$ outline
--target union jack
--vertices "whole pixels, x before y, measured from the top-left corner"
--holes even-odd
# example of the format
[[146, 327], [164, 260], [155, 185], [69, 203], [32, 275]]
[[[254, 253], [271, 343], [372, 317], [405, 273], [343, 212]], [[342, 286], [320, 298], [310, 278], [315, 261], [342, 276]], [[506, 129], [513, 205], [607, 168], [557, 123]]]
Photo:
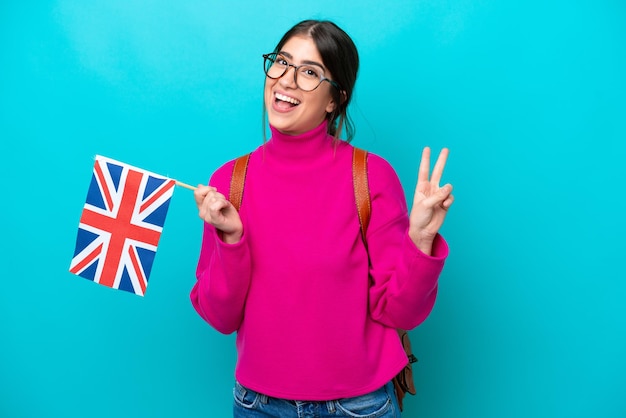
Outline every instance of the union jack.
[[144, 296], [147, 287], [149, 275], [152, 267], [158, 244], [176, 181], [102, 156], [96, 156], [93, 173], [86, 200], [80, 220], [75, 249], [69, 272], [103, 285]]

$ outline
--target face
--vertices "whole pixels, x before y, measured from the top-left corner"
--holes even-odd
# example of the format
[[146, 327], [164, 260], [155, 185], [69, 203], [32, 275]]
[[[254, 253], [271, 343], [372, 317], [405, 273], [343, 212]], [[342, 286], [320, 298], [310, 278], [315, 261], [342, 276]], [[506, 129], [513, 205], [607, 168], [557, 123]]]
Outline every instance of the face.
[[[330, 89], [334, 88], [329, 82], [323, 82], [314, 90], [309, 92], [299, 89], [294, 80], [294, 68], [290, 67], [288, 71], [279, 79], [266, 78], [264, 98], [270, 124], [281, 132], [290, 135], [297, 135], [315, 128], [326, 118], [326, 114], [334, 110], [335, 104]], [[324, 76], [332, 80], [332, 76], [324, 65], [315, 44], [311, 38], [302, 36], [294, 36], [287, 41], [279, 52], [285, 56], [291, 64], [300, 65], [305, 62], [310, 63], [318, 63], [324, 70]]]

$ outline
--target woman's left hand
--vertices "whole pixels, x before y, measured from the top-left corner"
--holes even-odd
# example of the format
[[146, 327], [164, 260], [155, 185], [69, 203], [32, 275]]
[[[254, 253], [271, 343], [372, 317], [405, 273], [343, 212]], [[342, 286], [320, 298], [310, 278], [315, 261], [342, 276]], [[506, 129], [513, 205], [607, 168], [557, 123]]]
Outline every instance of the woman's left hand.
[[441, 187], [439, 185], [449, 152], [447, 148], [442, 149], [429, 180], [430, 162], [430, 148], [425, 146], [422, 155], [412, 207], [409, 217], [409, 236], [418, 248], [426, 254], [431, 255], [432, 245], [437, 234], [444, 221], [447, 212], [454, 200], [452, 193], [452, 185], [448, 184]]

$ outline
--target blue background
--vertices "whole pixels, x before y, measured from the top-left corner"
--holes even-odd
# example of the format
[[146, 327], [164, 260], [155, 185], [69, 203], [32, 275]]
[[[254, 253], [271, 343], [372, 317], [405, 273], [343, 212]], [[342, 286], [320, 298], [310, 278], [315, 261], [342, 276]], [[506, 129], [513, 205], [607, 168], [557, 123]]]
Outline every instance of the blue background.
[[626, 417], [626, 287], [623, 262], [626, 113], [626, 5], [622, 0], [541, 1], [537, 0], [479, 0], [259, 2], [164, 1], [3, 1], [0, 6], [0, 173], [2, 180], [0, 275], [0, 417], [189, 417], [230, 416], [235, 337], [221, 335], [202, 322], [189, 303], [202, 228], [190, 191], [178, 188], [174, 195], [145, 298], [99, 286], [67, 272], [96, 153], [193, 184], [203, 182], [223, 162], [257, 147], [262, 141], [262, 53], [270, 51], [289, 26], [306, 17], [331, 18], [352, 35], [360, 51], [362, 64], [352, 111], [357, 127], [356, 145], [382, 155], [395, 166], [410, 199], [422, 146], [452, 149], [444, 180], [454, 183], [456, 202], [443, 229], [452, 251], [441, 279], [439, 298], [431, 317], [411, 334], [419, 361], [415, 369], [419, 395], [406, 399], [406, 417]]

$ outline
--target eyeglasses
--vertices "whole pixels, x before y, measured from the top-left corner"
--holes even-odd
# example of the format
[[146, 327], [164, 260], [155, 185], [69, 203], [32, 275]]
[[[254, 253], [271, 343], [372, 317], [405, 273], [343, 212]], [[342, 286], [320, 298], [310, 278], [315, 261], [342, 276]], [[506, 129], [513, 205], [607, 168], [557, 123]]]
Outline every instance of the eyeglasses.
[[338, 90], [340, 90], [339, 86], [336, 82], [325, 77], [323, 68], [314, 64], [305, 64], [297, 66], [291, 63], [282, 55], [278, 53], [263, 54], [264, 60], [264, 71], [267, 76], [272, 79], [278, 79], [287, 73], [290, 67], [294, 67], [294, 81], [299, 89], [306, 91], [313, 91], [324, 81], [328, 82]]

